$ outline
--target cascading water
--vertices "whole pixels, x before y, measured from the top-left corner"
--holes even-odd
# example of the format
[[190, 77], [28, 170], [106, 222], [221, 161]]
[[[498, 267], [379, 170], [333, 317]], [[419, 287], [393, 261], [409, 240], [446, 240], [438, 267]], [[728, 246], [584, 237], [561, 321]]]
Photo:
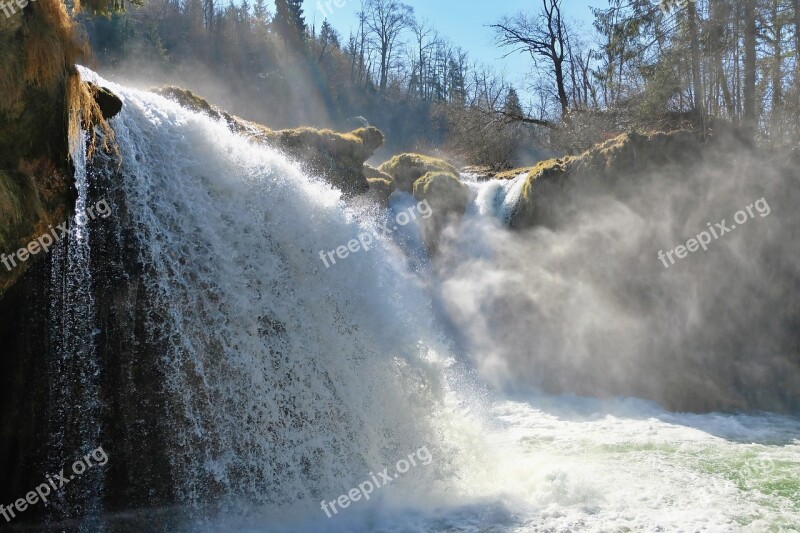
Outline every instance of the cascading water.
[[[94, 341], [97, 325], [92, 288], [93, 283], [90, 263], [91, 245], [87, 216], [89, 180], [85, 154], [86, 136], [82, 132], [71, 155], [74, 166], [77, 195], [75, 210], [69, 222], [69, 233], [53, 250], [51, 282], [51, 320], [54, 357], [48, 363], [51, 382], [48, 420], [49, 434], [47, 471], [55, 473], [90, 451], [102, 439], [101, 402], [100, 386], [102, 370]], [[53, 504], [59, 511], [89, 516], [100, 513], [104, 476], [100, 473], [83, 483], [79, 489], [61, 493], [53, 498]]]
[[163, 365], [174, 433], [169, 452], [184, 502], [194, 505], [221, 503], [228, 509], [255, 504], [285, 507], [314, 504], [317, 513], [321, 499], [335, 497], [379, 465], [387, 465], [426, 445], [441, 459], [428, 473], [448, 471], [447, 446], [435, 421], [444, 406], [440, 336], [431, 329], [429, 304], [410, 278], [395, 269], [387, 243], [327, 270], [317, 252], [346, 243], [366, 228], [341, 206], [337, 193], [304, 176], [278, 153], [245, 142], [208, 118], [187, 111], [155, 95], [113, 87], [125, 100], [124, 112], [113, 123], [124, 166], [122, 187], [130, 224], [144, 245], [140, 260], [147, 270], [151, 305], [164, 312], [160, 326], [167, 334]]
[[[164, 443], [179, 506], [186, 511], [178, 529], [218, 531], [539, 531], [606, 530], [614, 527], [647, 530], [777, 528], [800, 523], [798, 464], [800, 423], [790, 418], [766, 416], [674, 415], [641, 401], [601, 401], [538, 397], [527, 403], [475, 398], [480, 396], [462, 358], [439, 326], [443, 306], [430, 293], [426, 271], [409, 271], [404, 249], [386, 240], [327, 269], [317, 255], [346, 243], [377, 223], [368, 215], [344, 206], [338, 193], [297, 169], [280, 154], [231, 134], [225, 126], [154, 95], [99, 81], [124, 99], [123, 112], [112, 121], [123, 164], [120, 173], [105, 175], [121, 192], [115, 210], [140, 244], [136, 261], [141, 266], [150, 308], [148, 331], [162, 338], [159, 356], [170, 433]], [[472, 234], [474, 253], [491, 262], [490, 231], [501, 231], [524, 182], [522, 178], [506, 182], [469, 183], [477, 199], [464, 220], [465, 231], [484, 228]], [[414, 469], [374, 496], [329, 519], [320, 509], [320, 500], [330, 501], [424, 445], [432, 452], [432, 465]], [[70, 284], [90, 283], [87, 272], [69, 270]], [[82, 338], [91, 339], [92, 318], [86, 315]]]

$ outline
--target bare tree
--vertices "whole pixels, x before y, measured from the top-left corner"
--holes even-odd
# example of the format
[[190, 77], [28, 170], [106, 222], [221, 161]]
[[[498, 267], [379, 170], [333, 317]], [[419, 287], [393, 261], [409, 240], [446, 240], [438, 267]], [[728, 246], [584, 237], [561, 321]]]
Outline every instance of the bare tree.
[[424, 100], [430, 99], [430, 90], [428, 82], [431, 52], [438, 44], [438, 37], [435, 29], [428, 20], [419, 20], [412, 23], [416, 48], [413, 59], [412, 68], [412, 74], [417, 76], [417, 89], [420, 97]]
[[365, 0], [363, 11], [366, 16], [366, 25], [376, 42], [380, 57], [379, 89], [381, 93], [385, 93], [388, 83], [388, 76], [394, 51], [399, 37], [403, 31], [411, 26], [414, 22], [413, 13], [413, 8], [396, 0]]
[[512, 52], [522, 52], [529, 53], [535, 64], [543, 59], [550, 63], [551, 73], [555, 80], [557, 96], [561, 108], [562, 118], [567, 123], [569, 108], [569, 99], [565, 83], [564, 66], [567, 56], [567, 27], [562, 15], [561, 4], [563, 0], [542, 0], [542, 10], [535, 16], [522, 12], [510, 18], [506, 17], [498, 23], [491, 26], [497, 33], [497, 43], [502, 46], [512, 48]]

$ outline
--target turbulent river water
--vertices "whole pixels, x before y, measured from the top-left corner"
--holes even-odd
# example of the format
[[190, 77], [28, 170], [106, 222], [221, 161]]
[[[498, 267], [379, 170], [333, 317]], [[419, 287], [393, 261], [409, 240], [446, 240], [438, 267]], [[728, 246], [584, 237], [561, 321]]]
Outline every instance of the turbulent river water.
[[[450, 320], [432, 268], [413, 224], [395, 238], [379, 238], [372, 250], [354, 254], [327, 269], [318, 253], [344, 245], [392, 215], [368, 207], [348, 206], [336, 191], [289, 163], [281, 154], [232, 135], [225, 126], [160, 97], [99, 80], [125, 100], [122, 113], [112, 120], [123, 163], [119, 184], [128, 226], [144, 245], [140, 253], [150, 295], [167, 348], [162, 357], [174, 432], [166, 445], [181, 497], [179, 530], [208, 531], [798, 531], [800, 527], [800, 420], [769, 414], [673, 414], [647, 401], [506, 393], [488, 385], [459, 340], [458, 322]], [[521, 185], [520, 181], [469, 184], [476, 194], [467, 218], [502, 220]], [[321, 503], [335, 500], [424, 447], [431, 456], [362, 498], [328, 516]], [[395, 210], [406, 208], [411, 198], [394, 199]]]

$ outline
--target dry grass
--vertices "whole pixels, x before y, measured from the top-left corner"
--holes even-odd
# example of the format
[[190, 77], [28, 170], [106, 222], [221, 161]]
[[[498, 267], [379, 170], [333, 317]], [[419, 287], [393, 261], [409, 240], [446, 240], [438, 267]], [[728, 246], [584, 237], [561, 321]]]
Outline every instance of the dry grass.
[[38, 0], [33, 4], [32, 15], [23, 27], [24, 81], [45, 88], [54, 88], [66, 77], [80, 59], [87, 57], [89, 53], [88, 45], [77, 34], [75, 25], [64, 4], [58, 0]]
[[100, 129], [102, 140], [102, 148], [107, 151], [113, 149], [114, 132], [103, 116], [94, 94], [97, 89], [82, 81], [77, 73], [73, 73], [68, 77], [66, 85], [66, 96], [68, 119], [68, 137], [71, 151], [75, 150], [80, 139], [80, 132], [82, 128], [90, 132], [90, 139], [87, 156], [91, 157], [97, 146], [98, 135], [93, 125]]

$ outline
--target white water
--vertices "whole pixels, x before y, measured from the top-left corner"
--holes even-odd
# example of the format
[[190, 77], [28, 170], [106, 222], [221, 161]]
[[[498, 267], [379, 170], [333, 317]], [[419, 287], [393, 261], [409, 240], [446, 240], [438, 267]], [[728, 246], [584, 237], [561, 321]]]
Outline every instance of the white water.
[[[800, 421], [771, 416], [674, 415], [641, 401], [603, 402], [566, 398], [491, 399], [463, 368], [468, 366], [440, 327], [425, 275], [409, 272], [403, 250], [389, 241], [326, 269], [317, 254], [347, 243], [375, 223], [367, 214], [347, 210], [336, 192], [291, 166], [281, 155], [236, 137], [223, 126], [154, 95], [102, 82], [125, 100], [122, 114], [113, 121], [124, 162], [124, 193], [134, 228], [146, 246], [141, 259], [148, 268], [155, 306], [170, 311], [160, 319], [170, 334], [164, 359], [165, 378], [172, 393], [175, 440], [169, 445], [186, 504], [196, 518], [187, 529], [215, 531], [792, 531], [800, 522]], [[422, 446], [429, 446], [433, 464], [416, 467], [366, 502], [361, 500], [331, 519], [320, 510], [320, 500], [330, 501]], [[471, 216], [505, 217], [518, 182], [473, 185], [481, 193]]]

